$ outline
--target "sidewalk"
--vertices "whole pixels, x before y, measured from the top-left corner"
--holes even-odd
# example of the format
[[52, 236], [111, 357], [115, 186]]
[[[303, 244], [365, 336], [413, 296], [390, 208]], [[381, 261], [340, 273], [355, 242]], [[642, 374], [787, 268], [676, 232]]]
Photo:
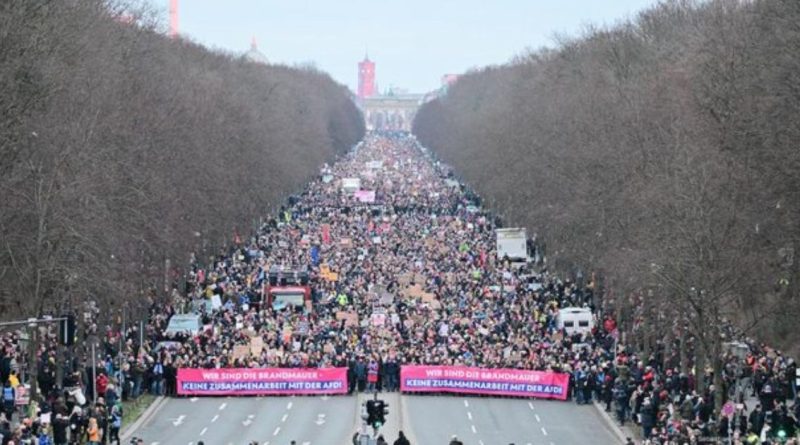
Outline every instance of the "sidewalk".
[[120, 439], [123, 441], [127, 441], [133, 434], [137, 430], [153, 416], [169, 399], [164, 396], [159, 396], [144, 410], [134, 422], [127, 425], [124, 425], [120, 434]]
[[615, 434], [619, 440], [619, 444], [624, 444], [628, 438], [631, 438], [638, 442], [640, 438], [635, 424], [631, 421], [622, 426], [612, 417], [613, 412], [606, 412], [603, 405], [597, 401], [593, 401], [594, 406], [610, 428]]
[[[613, 410], [610, 412], [606, 412], [603, 404], [595, 400], [593, 403], [594, 406], [623, 445], [629, 437], [633, 439], [635, 443], [641, 443], [642, 435], [640, 427], [631, 420], [627, 421], [626, 424], [621, 426], [614, 416]], [[747, 415], [751, 412], [760, 401], [755, 397], [747, 396], [744, 401]]]

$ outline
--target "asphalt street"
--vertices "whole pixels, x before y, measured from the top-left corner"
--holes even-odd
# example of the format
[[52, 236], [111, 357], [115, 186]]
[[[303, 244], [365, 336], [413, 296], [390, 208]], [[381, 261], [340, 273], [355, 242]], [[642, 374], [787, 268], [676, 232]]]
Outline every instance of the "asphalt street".
[[294, 439], [298, 445], [340, 445], [350, 443], [354, 429], [356, 410], [356, 398], [351, 396], [319, 397], [292, 397], [192, 398], [177, 398], [168, 400], [152, 417], [149, 421], [133, 432], [133, 436], [142, 438], [147, 445], [194, 445], [201, 441], [210, 445], [244, 445], [255, 441], [260, 444], [287, 445]]
[[590, 405], [579, 406], [570, 402], [454, 396], [441, 397], [408, 395], [403, 397], [405, 408], [404, 428], [413, 430], [413, 434], [420, 445], [446, 445], [454, 434], [466, 445], [507, 445], [513, 443], [517, 445], [571, 445], [576, 444], [617, 445], [619, 441], [594, 407]]
[[[596, 409], [589, 405], [579, 406], [571, 402], [454, 396], [391, 395], [381, 397], [392, 398], [390, 419], [383, 431], [390, 443], [396, 439], [396, 431], [402, 428], [412, 440], [413, 445], [446, 445], [454, 434], [466, 445], [566, 445], [590, 443], [594, 445], [616, 445], [619, 441]], [[355, 396], [316, 397], [188, 398], [169, 399], [133, 436], [142, 437], [147, 445], [196, 445], [200, 440], [209, 445], [244, 445], [255, 441], [262, 445], [288, 445], [292, 439], [299, 445], [349, 445], [357, 422], [358, 400]]]

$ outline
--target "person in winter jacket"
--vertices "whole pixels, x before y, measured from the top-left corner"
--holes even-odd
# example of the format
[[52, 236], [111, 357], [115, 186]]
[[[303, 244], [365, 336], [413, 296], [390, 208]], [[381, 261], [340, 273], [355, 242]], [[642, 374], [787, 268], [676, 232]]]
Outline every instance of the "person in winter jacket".
[[84, 428], [85, 419], [82, 411], [79, 406], [75, 406], [69, 418], [69, 444], [76, 444], [80, 443]]
[[399, 437], [394, 441], [393, 445], [410, 445], [409, 441], [404, 434], [403, 431], [399, 431]]
[[371, 359], [367, 368], [367, 392], [376, 392], [379, 372], [379, 366], [377, 362], [373, 359]]
[[2, 406], [6, 416], [6, 419], [10, 422], [12, 418], [14, 412], [15, 404], [15, 390], [9, 381], [5, 381], [2, 391]]
[[101, 438], [101, 431], [96, 418], [92, 417], [88, 421], [87, 436], [89, 445], [99, 445]]
[[69, 418], [65, 416], [60, 413], [56, 414], [52, 424], [53, 430], [53, 439], [54, 445], [67, 445], [68, 441]]
[[119, 404], [113, 406], [110, 414], [109, 429], [109, 443], [115, 443], [119, 445], [121, 441], [120, 442], [119, 432], [121, 428], [122, 420], [122, 412]]

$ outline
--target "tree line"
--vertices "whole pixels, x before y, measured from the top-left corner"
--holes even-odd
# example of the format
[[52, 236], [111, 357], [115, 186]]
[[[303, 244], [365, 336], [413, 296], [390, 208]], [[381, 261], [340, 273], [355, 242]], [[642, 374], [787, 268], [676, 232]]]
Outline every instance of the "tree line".
[[0, 265], [0, 311], [5, 319], [78, 311], [86, 301], [95, 301], [105, 315], [119, 315], [121, 309], [143, 313], [146, 299], [166, 294], [186, 269], [193, 251], [202, 263], [222, 246], [247, 238], [262, 217], [277, 209], [285, 197], [297, 190], [326, 162], [347, 151], [364, 133], [363, 119], [346, 88], [319, 71], [253, 63], [238, 56], [211, 51], [186, 39], [167, 39], [153, 12], [129, 3], [96, 0], [9, 0], [0, 5]]
[[800, 6], [795, 0], [707, 1], [666, 0], [613, 27], [591, 27], [576, 38], [560, 38], [555, 48], [530, 51], [501, 66], [474, 71], [460, 78], [443, 96], [420, 107], [413, 128], [418, 138], [447, 162], [497, 210], [508, 225], [523, 225], [545, 242], [549, 266], [562, 268], [589, 277], [592, 271], [604, 290], [603, 307], [619, 316], [623, 330], [648, 355], [679, 362], [684, 370], [693, 362], [698, 370], [714, 369], [717, 384], [727, 341], [743, 335], [798, 352], [796, 322], [800, 309], [797, 248], [800, 234]]

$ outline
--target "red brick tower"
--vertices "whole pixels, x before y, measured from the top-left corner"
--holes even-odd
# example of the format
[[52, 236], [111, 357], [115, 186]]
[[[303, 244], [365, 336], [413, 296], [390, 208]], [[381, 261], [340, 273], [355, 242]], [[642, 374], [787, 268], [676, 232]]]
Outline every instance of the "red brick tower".
[[369, 60], [368, 56], [366, 54], [365, 59], [357, 64], [359, 69], [358, 78], [358, 89], [357, 94], [359, 98], [367, 98], [375, 95], [375, 63]]
[[171, 0], [169, 8], [169, 36], [174, 38], [178, 37], [179, 29], [179, 0]]

